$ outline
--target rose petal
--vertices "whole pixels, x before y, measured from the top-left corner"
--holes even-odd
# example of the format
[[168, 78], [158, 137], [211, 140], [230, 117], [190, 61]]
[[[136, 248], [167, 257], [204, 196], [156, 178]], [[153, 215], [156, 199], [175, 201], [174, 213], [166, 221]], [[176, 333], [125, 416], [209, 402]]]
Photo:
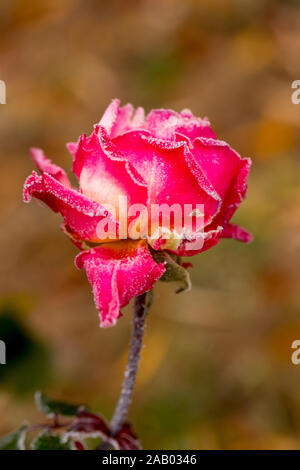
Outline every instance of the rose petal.
[[247, 189], [247, 181], [251, 165], [251, 159], [245, 158], [240, 161], [240, 167], [237, 174], [226, 195], [223, 201], [222, 207], [216, 218], [213, 221], [207, 228], [207, 230], [211, 230], [216, 229], [217, 225], [221, 225], [225, 228], [222, 237], [227, 238], [237, 238], [241, 241], [250, 242], [252, 237], [250, 234], [246, 235], [239, 234], [235, 231], [230, 230], [227, 225], [233, 215], [245, 197]]
[[149, 210], [151, 204], [168, 204], [170, 208], [173, 204], [180, 205], [183, 214], [185, 204], [190, 204], [194, 210], [197, 204], [205, 204], [204, 223], [209, 224], [220, 208], [220, 198], [209, 182], [199, 166], [196, 169], [196, 164], [191, 156], [187, 145], [185, 141], [177, 142], [171, 142], [164, 140], [151, 137], [148, 132], [139, 130], [127, 132], [113, 140], [115, 151], [119, 153], [119, 159], [124, 158], [135, 168], [136, 172], [140, 175], [141, 181], [144, 181], [148, 189], [147, 204]]
[[231, 149], [229, 145], [222, 141], [212, 139], [196, 138], [193, 144], [193, 148], [191, 151], [195, 159], [218, 194], [223, 200], [235, 180], [241, 168], [246, 160], [243, 160], [238, 153]]
[[104, 244], [97, 247], [81, 253], [75, 258], [75, 264], [78, 269], [85, 269], [89, 280], [92, 286], [94, 295], [94, 299], [100, 315], [100, 326], [103, 327], [113, 326], [121, 314], [120, 309], [128, 304], [133, 297], [141, 294], [151, 289], [156, 281], [161, 277], [165, 270], [164, 264], [157, 264], [152, 257], [145, 241], [126, 241]]
[[134, 109], [132, 105], [128, 103], [122, 107], [119, 108], [117, 117], [113, 126], [110, 133], [110, 137], [113, 138], [113, 137], [123, 133], [131, 127], [131, 120], [133, 116]]
[[197, 118], [188, 110], [184, 110], [180, 113], [166, 109], [157, 109], [151, 111], [146, 118], [146, 128], [156, 137], [170, 140], [174, 140], [176, 136], [176, 133], [180, 133], [192, 141], [197, 137], [215, 138], [216, 137], [210, 126], [210, 122], [206, 119]]
[[144, 122], [145, 114], [143, 108], [139, 107], [135, 112], [133, 106], [129, 103], [122, 107], [120, 107], [120, 101], [116, 99], [113, 100], [104, 113], [104, 114], [99, 123], [99, 125], [105, 129], [108, 135], [112, 138], [117, 136], [128, 130], [138, 127], [143, 126]]
[[247, 231], [242, 227], [235, 225], [231, 224], [227, 224], [223, 231], [221, 235], [221, 238], [232, 238], [239, 241], [246, 243], [251, 243], [249, 242], [253, 241], [253, 236]]
[[106, 109], [99, 123], [102, 127], [104, 127], [109, 135], [116, 121], [119, 111], [120, 100], [116, 99], [114, 99]]
[[75, 189], [69, 188], [65, 186], [48, 174], [44, 172], [40, 177], [35, 171], [25, 180], [23, 196], [25, 202], [30, 202], [31, 198], [34, 197], [44, 202], [55, 212], [60, 212], [64, 219], [65, 223], [76, 236], [80, 239], [88, 241], [96, 242], [101, 240], [97, 234], [97, 227], [100, 221], [104, 218], [108, 218], [117, 231], [118, 224], [104, 207], [94, 201], [92, 201]]
[[30, 150], [31, 156], [38, 169], [42, 172], [46, 172], [58, 181], [67, 187], [71, 186], [69, 179], [66, 173], [62, 168], [55, 164], [49, 159], [45, 155], [42, 149], [38, 148], [31, 148]]
[[135, 112], [131, 120], [131, 127], [132, 129], [145, 127], [144, 126], [145, 122], [145, 112], [143, 107], [138, 107]]
[[241, 159], [241, 164], [238, 173], [234, 182], [227, 194], [224, 203], [224, 210], [223, 208], [224, 216], [224, 221], [227, 222], [230, 220], [234, 213], [246, 196], [247, 189], [248, 185], [247, 182], [252, 161], [248, 158]]
[[[91, 199], [106, 207], [111, 211], [112, 205], [118, 218], [120, 215], [118, 211], [119, 207], [120, 198], [126, 198], [128, 208], [134, 204], [146, 204], [147, 196], [147, 190], [140, 182], [134, 168], [130, 168], [124, 158], [119, 158], [118, 152], [115, 152], [111, 149], [112, 143], [103, 127], [96, 126], [92, 135], [88, 137], [82, 136], [79, 141], [75, 154], [73, 166], [73, 170], [79, 179], [82, 193]], [[127, 222], [120, 217], [120, 223], [127, 227]]]
[[199, 253], [201, 253], [211, 248], [217, 244], [220, 240], [222, 234], [223, 228], [222, 226], [219, 226], [215, 229], [207, 230], [206, 228], [204, 232], [195, 233], [188, 239], [183, 239], [182, 241], [176, 250], [171, 252], [180, 256], [193, 256]]

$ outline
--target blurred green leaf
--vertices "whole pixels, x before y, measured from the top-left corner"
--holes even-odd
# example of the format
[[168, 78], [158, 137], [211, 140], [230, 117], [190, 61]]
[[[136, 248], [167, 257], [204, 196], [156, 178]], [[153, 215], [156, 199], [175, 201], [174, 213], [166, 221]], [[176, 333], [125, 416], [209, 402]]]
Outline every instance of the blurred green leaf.
[[24, 444], [27, 426], [28, 425], [24, 425], [17, 430], [5, 436], [0, 439], [0, 450], [25, 450], [25, 446]]
[[54, 435], [47, 432], [43, 432], [32, 442], [31, 447], [34, 450], [71, 450], [71, 439], [66, 437], [62, 435]]
[[75, 416], [79, 410], [82, 406], [54, 400], [51, 399], [41, 392], [39, 390], [35, 395], [36, 403], [41, 412], [47, 416], [52, 416], [55, 414], [59, 414], [67, 416]]

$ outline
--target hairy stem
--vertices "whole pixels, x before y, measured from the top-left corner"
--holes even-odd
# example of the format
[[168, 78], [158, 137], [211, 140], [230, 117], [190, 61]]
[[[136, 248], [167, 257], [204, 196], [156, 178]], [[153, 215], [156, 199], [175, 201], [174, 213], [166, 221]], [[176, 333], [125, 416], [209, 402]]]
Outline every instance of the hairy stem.
[[135, 298], [134, 307], [134, 313], [132, 334], [131, 338], [129, 355], [124, 378], [118, 402], [110, 424], [112, 435], [116, 435], [125, 421], [132, 398], [133, 391], [136, 379], [140, 357], [145, 323], [145, 319], [147, 311], [146, 304], [146, 293]]
[[[132, 400], [132, 396], [137, 374], [140, 358], [142, 346], [146, 315], [149, 307], [146, 302], [147, 293], [145, 293], [135, 298], [134, 307], [133, 328], [131, 338], [129, 355], [119, 399], [116, 406], [110, 425], [112, 436], [115, 436], [121, 428], [125, 420]], [[108, 448], [109, 444], [104, 442], [98, 446], [98, 450]]]

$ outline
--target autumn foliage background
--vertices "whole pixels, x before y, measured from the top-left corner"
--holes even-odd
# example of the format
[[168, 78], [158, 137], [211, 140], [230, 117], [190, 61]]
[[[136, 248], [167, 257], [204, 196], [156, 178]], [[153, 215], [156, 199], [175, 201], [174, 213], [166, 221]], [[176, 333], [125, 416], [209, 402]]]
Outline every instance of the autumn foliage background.
[[38, 422], [41, 418], [34, 406], [32, 394], [38, 388], [57, 398], [88, 404], [110, 417], [117, 398], [126, 357], [130, 331], [131, 307], [126, 308], [124, 316], [112, 330], [99, 330], [97, 314], [85, 275], [74, 268], [73, 260], [77, 250], [57, 228], [58, 216], [34, 204], [27, 206], [22, 203], [22, 184], [32, 167], [28, 151], [32, 145], [47, 149], [47, 155], [66, 169], [70, 168], [70, 158], [64, 143], [75, 140], [82, 132], [88, 133], [113, 97], [150, 109], [157, 107], [180, 109], [190, 107], [196, 115], [209, 117], [217, 134], [243, 155], [253, 158], [247, 201], [242, 204], [234, 220], [251, 231], [256, 239], [249, 246], [223, 239], [217, 247], [194, 258], [192, 272], [193, 289], [189, 294], [174, 295], [174, 285], [158, 283], [155, 288], [155, 300], [150, 313], [134, 402], [131, 412], [136, 431], [143, 439], [144, 448], [202, 449], [300, 448], [300, 368], [291, 363], [291, 343], [300, 337], [300, 225], [299, 148], [300, 106], [291, 103], [291, 82], [300, 78], [300, 10], [298, 1], [260, 0], [150, 0], [146, 1], [46, 0], [2, 0], [0, 19], [1, 79], [7, 84], [7, 104], [0, 107], [1, 177], [0, 193], [1, 287], [0, 335], [7, 343], [7, 366], [0, 365], [0, 435], [10, 431], [24, 421]]

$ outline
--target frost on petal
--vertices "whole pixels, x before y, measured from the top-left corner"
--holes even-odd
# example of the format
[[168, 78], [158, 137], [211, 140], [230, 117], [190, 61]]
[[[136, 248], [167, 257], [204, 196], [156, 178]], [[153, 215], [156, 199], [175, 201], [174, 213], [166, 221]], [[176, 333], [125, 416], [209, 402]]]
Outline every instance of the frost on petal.
[[152, 204], [167, 204], [170, 208], [173, 204], [180, 205], [183, 214], [185, 204], [191, 204], [194, 210], [197, 204], [205, 204], [205, 212], [204, 217], [205, 223], [209, 223], [220, 208], [220, 198], [208, 182], [206, 177], [199, 167], [195, 173], [192, 168], [192, 163], [188, 157], [189, 150], [185, 142], [172, 142], [151, 137], [146, 131], [132, 131], [113, 139], [114, 145], [131, 166], [135, 168], [141, 179], [147, 186], [147, 203], [148, 207]]
[[24, 187], [23, 196], [25, 202], [29, 202], [33, 196], [45, 203], [55, 212], [60, 212], [64, 219], [65, 226], [72, 232], [76, 238], [83, 240], [95, 242], [99, 241], [97, 234], [97, 227], [100, 221], [104, 218], [111, 218], [113, 223], [117, 225], [117, 223], [103, 206], [94, 201], [92, 201], [75, 189], [69, 188], [63, 185], [47, 173], [43, 173], [40, 177], [36, 172], [32, 172], [25, 182]]
[[109, 135], [117, 119], [118, 114], [119, 112], [120, 100], [114, 98], [105, 111], [99, 123], [102, 127], [104, 127]]
[[[251, 166], [251, 160], [247, 158], [240, 159], [239, 165], [237, 169], [235, 176], [231, 182], [231, 184], [223, 198], [222, 207], [220, 211], [215, 219], [211, 225], [211, 229], [215, 227], [218, 223], [219, 224], [223, 225], [225, 230], [228, 223], [239, 206], [244, 199], [246, 195], [247, 189], [247, 181], [249, 173]], [[239, 239], [243, 241], [241, 237]]]
[[193, 256], [199, 253], [206, 251], [216, 245], [220, 240], [223, 230], [223, 226], [219, 226], [215, 229], [205, 229], [205, 231], [192, 234], [187, 238], [182, 239], [181, 243], [175, 251], [171, 251], [179, 256]]
[[43, 173], [45, 172], [49, 174], [58, 181], [67, 187], [71, 186], [69, 179], [66, 173], [62, 168], [55, 164], [49, 159], [45, 155], [42, 149], [38, 148], [31, 148], [30, 150], [31, 156], [38, 169]]
[[156, 137], [171, 140], [175, 140], [176, 136], [176, 132], [186, 137], [191, 141], [198, 137], [214, 138], [216, 137], [210, 126], [210, 122], [206, 119], [197, 118], [188, 110], [183, 110], [180, 114], [172, 110], [164, 109], [155, 109], [149, 113], [146, 119], [146, 128]]
[[251, 160], [247, 158], [241, 158], [239, 154], [231, 149], [229, 145], [222, 141], [200, 138], [194, 141], [194, 146], [191, 152], [195, 163], [202, 169], [211, 185], [215, 190], [219, 196], [222, 203], [220, 210], [217, 215], [210, 228], [213, 229], [220, 225], [225, 227], [240, 204], [246, 195], [247, 187], [247, 181], [251, 165]]
[[229, 222], [238, 207], [246, 196], [248, 175], [251, 165], [251, 160], [246, 158], [240, 160], [240, 166], [234, 179], [223, 200], [222, 207], [217, 216], [207, 228], [207, 230], [214, 230], [219, 225], [223, 225], [223, 230], [221, 238], [231, 238], [248, 243], [252, 241], [252, 235], [242, 228], [231, 224]]
[[[112, 205], [115, 210], [117, 218], [119, 216], [118, 211], [120, 198], [127, 198], [127, 203], [128, 207], [134, 204], [146, 204], [147, 196], [147, 190], [138, 179], [138, 175], [135, 174], [134, 168], [130, 168], [125, 159], [120, 156], [118, 151], [108, 137], [104, 128], [96, 126], [92, 135], [88, 137], [82, 136], [77, 147], [73, 164], [73, 170], [79, 179], [81, 192], [91, 199], [96, 201], [111, 210]], [[125, 225], [126, 221], [120, 220], [121, 223]]]
[[181, 122], [176, 128], [176, 132], [181, 134], [189, 138], [193, 142], [195, 138], [199, 137], [210, 138], [216, 138], [216, 134], [211, 128], [210, 121], [206, 118], [199, 118], [193, 115], [190, 110], [181, 110], [180, 116], [181, 118]]
[[131, 120], [131, 127], [134, 129], [139, 128], [143, 128], [145, 123], [145, 112], [143, 107], [138, 107], [135, 111], [133, 116]]
[[235, 225], [231, 224], [227, 224], [223, 231], [222, 235], [220, 236], [223, 238], [231, 238], [245, 243], [249, 243], [253, 240], [253, 236], [247, 231], [242, 227]]
[[244, 199], [246, 195], [248, 185], [247, 182], [251, 165], [251, 161], [248, 157], [241, 160], [240, 167], [234, 182], [231, 187], [226, 196], [224, 204], [224, 221], [227, 222], [230, 220], [236, 210]]
[[76, 267], [79, 269], [85, 269], [88, 279], [92, 286], [95, 303], [100, 315], [100, 326], [103, 327], [113, 326], [121, 314], [120, 309], [128, 304], [133, 297], [141, 294], [151, 289], [156, 281], [161, 277], [165, 270], [164, 264], [157, 264], [152, 257], [145, 241], [130, 241], [129, 240], [103, 244], [95, 248], [80, 253], [75, 260]]
[[112, 138], [117, 136], [131, 129], [141, 127], [143, 126], [145, 116], [143, 108], [139, 107], [135, 112], [133, 106], [129, 103], [120, 108], [120, 102], [118, 99], [114, 99], [108, 107], [105, 112], [99, 123], [99, 125], [105, 129], [108, 135]]
[[132, 120], [134, 110], [132, 105], [128, 103], [124, 106], [119, 108], [119, 111], [115, 122], [111, 130], [110, 135], [111, 138], [120, 134], [121, 134], [131, 128], [131, 118]]
[[194, 142], [191, 152], [197, 162], [220, 197], [224, 199], [235, 180], [245, 160], [240, 157], [238, 153], [231, 149], [229, 145], [222, 141], [211, 139], [197, 138]]
[[[61, 213], [63, 218], [62, 229], [80, 249], [86, 247], [84, 241], [108, 243], [108, 238], [146, 239], [154, 250], [165, 250], [175, 254], [190, 256], [203, 251], [218, 243], [220, 238], [229, 237], [248, 242], [251, 236], [241, 228], [229, 224], [231, 217], [246, 195], [248, 175], [251, 163], [250, 159], [243, 159], [224, 142], [217, 140], [208, 120], [197, 118], [188, 108], [178, 112], [161, 109], [152, 110], [146, 117], [143, 108], [134, 109], [131, 103], [121, 107], [119, 100], [113, 100], [90, 136], [82, 135], [77, 142], [68, 144], [68, 148], [73, 156], [73, 170], [79, 181], [80, 191], [71, 188], [66, 172], [48, 160], [40, 149], [31, 149], [32, 157], [43, 175], [39, 176], [34, 172], [27, 180], [24, 187], [24, 199], [27, 203], [32, 196], [44, 202], [55, 211]], [[115, 264], [106, 263], [110, 281], [110, 294], [115, 289], [117, 272]], [[112, 296], [111, 305], [106, 312], [116, 311], [120, 306], [113, 306], [115, 302], [123, 304], [123, 296], [118, 301]], [[84, 255], [93, 260], [98, 258], [96, 249]], [[106, 232], [103, 222], [109, 226]], [[112, 225], [117, 228], [112, 234]], [[114, 244], [114, 250], [120, 245]], [[154, 210], [154, 224], [152, 218]]]
[[172, 110], [164, 109], [157, 109], [150, 111], [146, 118], [146, 127], [154, 137], [166, 139], [170, 140], [174, 140], [174, 130], [179, 122], [179, 118], [178, 113]]

